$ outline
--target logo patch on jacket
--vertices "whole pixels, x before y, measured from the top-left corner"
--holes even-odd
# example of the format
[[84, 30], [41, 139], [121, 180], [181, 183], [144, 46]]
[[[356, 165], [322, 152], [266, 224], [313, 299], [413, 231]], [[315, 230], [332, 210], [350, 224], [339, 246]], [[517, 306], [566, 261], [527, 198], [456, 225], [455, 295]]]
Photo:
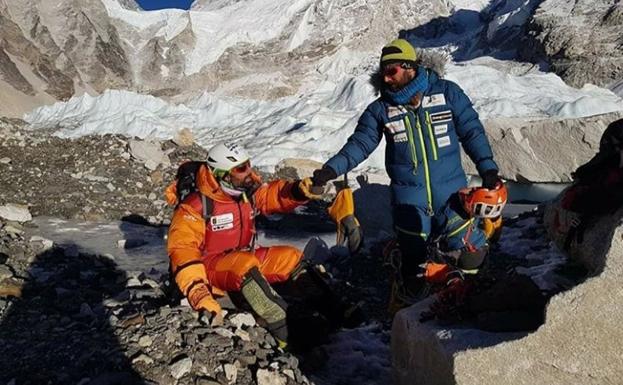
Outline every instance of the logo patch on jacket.
[[405, 124], [403, 120], [399, 120], [395, 121], [392, 121], [385, 124], [385, 127], [388, 132], [392, 134], [400, 133], [401, 132], [405, 132], [406, 130]]
[[428, 96], [423, 97], [422, 106], [424, 108], [446, 105], [446, 101], [445, 96], [442, 92], [441, 94], [435, 94]]
[[404, 108], [396, 106], [388, 106], [387, 110], [387, 114], [389, 119], [392, 119], [398, 116], [402, 115], [406, 113], [406, 111]]
[[447, 122], [451, 121], [453, 116], [451, 110], [445, 110], [447, 111], [443, 111], [435, 113], [430, 114], [430, 119], [432, 123], [438, 123]]
[[233, 213], [225, 213], [227, 214], [216, 215], [211, 217], [210, 222], [212, 231], [220, 231], [230, 229], [234, 227], [234, 218]]
[[448, 125], [446, 124], [441, 124], [439, 125], [435, 125], [433, 126], [435, 135], [439, 135], [446, 134], [448, 131]]
[[406, 132], [401, 132], [403, 133], [397, 133], [393, 135], [393, 138], [394, 142], [398, 143], [403, 142], [407, 142], [408, 140], [408, 138]]
[[451, 140], [449, 136], [445, 136], [437, 138], [437, 143], [439, 148], [445, 147], [450, 145], [451, 144]]
[[191, 222], [195, 222], [198, 220], [195, 217], [190, 214], [184, 214], [183, 218], [186, 220], [193, 221]]
[[406, 128], [404, 120], [398, 120], [396, 121], [390, 121], [385, 124], [385, 129], [392, 137], [393, 141], [397, 143], [409, 141], [406, 132]]

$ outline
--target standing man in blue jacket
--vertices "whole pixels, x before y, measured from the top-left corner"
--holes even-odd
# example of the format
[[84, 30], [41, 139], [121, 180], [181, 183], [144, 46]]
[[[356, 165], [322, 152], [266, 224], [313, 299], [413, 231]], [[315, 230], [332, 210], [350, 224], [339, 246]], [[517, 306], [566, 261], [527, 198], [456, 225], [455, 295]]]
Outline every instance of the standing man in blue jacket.
[[445, 234], [447, 246], [462, 251], [459, 266], [464, 269], [477, 268], [483, 261], [488, 248], [484, 234], [461, 208], [456, 192], [468, 184], [461, 162], [459, 142], [475, 164], [483, 182], [483, 187], [493, 189], [499, 181], [498, 169], [482, 124], [469, 99], [457, 84], [441, 78], [439, 74], [421, 64], [415, 49], [406, 39], [396, 39], [383, 48], [380, 61], [380, 97], [369, 105], [361, 116], [354, 132], [340, 151], [326, 162], [322, 168], [314, 171], [312, 180], [315, 185], [321, 186], [356, 167], [374, 151], [384, 135], [386, 142], [385, 166], [391, 181], [394, 225], [401, 254], [400, 281], [394, 288], [404, 305], [415, 302], [422, 298], [425, 285], [419, 266], [427, 260], [427, 240], [431, 234]]

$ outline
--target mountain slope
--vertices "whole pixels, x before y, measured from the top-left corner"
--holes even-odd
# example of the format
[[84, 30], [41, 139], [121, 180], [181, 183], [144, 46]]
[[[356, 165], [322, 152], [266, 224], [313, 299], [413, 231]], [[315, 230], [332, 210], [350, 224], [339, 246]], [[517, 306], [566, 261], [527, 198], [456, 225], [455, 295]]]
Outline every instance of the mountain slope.
[[[448, 6], [440, 3], [414, 1], [385, 3], [375, 0], [360, 1], [346, 0], [250, 1], [196, 2], [190, 12], [180, 10], [142, 11], [126, 0], [65, 0], [55, 3], [38, 0], [12, 1], [0, 0], [0, 102], [0, 114], [20, 116], [34, 105], [67, 99], [74, 94], [102, 92], [107, 89], [125, 89], [162, 96], [198, 94], [205, 90], [220, 91], [229, 95], [266, 99], [295, 94], [307, 79], [329, 57], [344, 49], [360, 52], [363, 58], [376, 51], [400, 29], [423, 23], [432, 18], [449, 12]], [[350, 65], [356, 69], [362, 60], [355, 60]], [[22, 98], [10, 98], [16, 91]]]
[[570, 85], [580, 87], [586, 83], [592, 83], [600, 86], [613, 87], [623, 79], [623, 3], [617, 0], [609, 1], [578, 0], [573, 2], [565, 0], [545, 0], [537, 9], [529, 26], [529, 31], [533, 44], [526, 44], [523, 48], [523, 56], [531, 60], [545, 59], [551, 66], [551, 70], [559, 75]]

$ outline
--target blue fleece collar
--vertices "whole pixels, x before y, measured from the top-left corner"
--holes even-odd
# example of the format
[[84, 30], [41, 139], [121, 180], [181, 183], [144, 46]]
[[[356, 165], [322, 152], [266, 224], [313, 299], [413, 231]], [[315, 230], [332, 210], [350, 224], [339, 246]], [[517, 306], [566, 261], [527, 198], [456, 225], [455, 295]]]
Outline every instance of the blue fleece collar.
[[403, 88], [401, 90], [394, 92], [386, 88], [383, 90], [383, 94], [394, 104], [399, 105], [403, 105], [408, 104], [415, 95], [420, 92], [425, 92], [429, 86], [429, 77], [426, 68], [419, 66], [417, 70], [417, 76]]

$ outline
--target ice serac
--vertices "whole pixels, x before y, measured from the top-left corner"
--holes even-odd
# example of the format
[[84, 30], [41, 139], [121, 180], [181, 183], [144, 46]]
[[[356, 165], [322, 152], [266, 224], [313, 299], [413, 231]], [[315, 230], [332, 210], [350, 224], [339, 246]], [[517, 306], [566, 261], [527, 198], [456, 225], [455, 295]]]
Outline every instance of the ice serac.
[[[485, 128], [494, 153], [494, 158], [500, 169], [500, 173], [504, 178], [520, 182], [571, 182], [571, 174], [578, 166], [587, 162], [598, 149], [601, 136], [608, 124], [623, 117], [622, 113], [612, 113], [585, 118], [557, 120], [542, 120], [528, 121], [524, 119], [497, 118], [484, 121]], [[477, 171], [467, 156], [463, 152], [463, 164], [469, 174], [477, 175]]]
[[[394, 384], [443, 385], [447, 384], [470, 385], [487, 385], [508, 384], [521, 385], [544, 384], [557, 385], [580, 384], [587, 385], [620, 384], [623, 377], [623, 358], [620, 347], [623, 331], [620, 325], [623, 308], [623, 289], [620, 283], [623, 272], [623, 207], [617, 211], [601, 218], [592, 226], [586, 230], [583, 248], [586, 252], [593, 251], [592, 258], [600, 260], [601, 269], [591, 270], [590, 278], [570, 290], [552, 297], [546, 309], [546, 322], [536, 331], [525, 336], [502, 333], [488, 333], [472, 329], [442, 327], [429, 322], [424, 324], [418, 321], [420, 312], [426, 308], [426, 303], [420, 303], [398, 313], [394, 321], [392, 332], [392, 355]], [[609, 234], [605, 243], [602, 234]]]

